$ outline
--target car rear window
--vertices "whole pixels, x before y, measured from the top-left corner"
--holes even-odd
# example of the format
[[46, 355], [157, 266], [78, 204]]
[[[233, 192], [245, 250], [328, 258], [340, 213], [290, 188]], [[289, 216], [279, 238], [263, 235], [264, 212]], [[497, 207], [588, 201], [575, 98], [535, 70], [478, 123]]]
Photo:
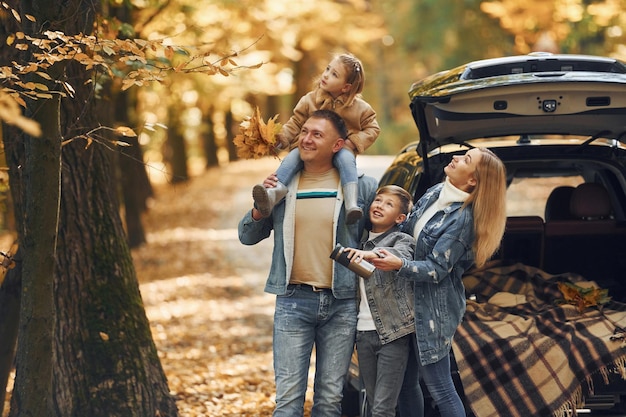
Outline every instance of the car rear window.
[[597, 59], [563, 59], [546, 58], [542, 59], [529, 59], [516, 62], [511, 62], [507, 61], [503, 63], [494, 65], [483, 65], [470, 66], [461, 77], [461, 79], [481, 79], [491, 77], [511, 74], [532, 73], [559, 72], [589, 72], [612, 73], [626, 73], [626, 67], [621, 63], [613, 60]]
[[565, 177], [539, 178], [514, 178], [507, 190], [507, 216], [539, 216], [545, 220], [545, 208], [548, 197], [554, 188], [565, 185], [574, 187], [584, 182], [583, 178], [579, 176], [569, 176]]

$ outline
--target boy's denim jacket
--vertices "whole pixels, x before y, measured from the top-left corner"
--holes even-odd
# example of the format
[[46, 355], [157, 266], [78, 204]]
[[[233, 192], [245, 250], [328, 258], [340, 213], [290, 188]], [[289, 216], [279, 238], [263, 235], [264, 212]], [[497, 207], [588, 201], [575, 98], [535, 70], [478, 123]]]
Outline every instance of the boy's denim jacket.
[[[413, 284], [397, 276], [397, 271], [383, 271], [376, 269], [370, 278], [364, 280], [365, 291], [367, 295], [367, 299], [381, 344], [385, 344], [407, 335], [415, 332], [413, 300]], [[394, 227], [383, 234], [369, 241], [363, 241], [360, 247], [364, 250], [370, 251], [376, 248], [383, 248], [401, 258], [412, 259], [415, 239], [411, 235], [401, 232], [398, 226]]]
[[[245, 245], [253, 245], [267, 238], [274, 230], [274, 244], [270, 271], [265, 287], [266, 292], [283, 296], [287, 291], [293, 264], [295, 223], [295, 210], [298, 184], [300, 175], [298, 173], [289, 184], [289, 191], [285, 199], [274, 207], [271, 216], [255, 221], [252, 217], [250, 209], [238, 223], [239, 241]], [[359, 222], [348, 226], [345, 221], [345, 211], [340, 186], [334, 214], [334, 241], [345, 247], [357, 247], [363, 231], [365, 215]], [[355, 298], [357, 293], [357, 278], [356, 274], [344, 267], [333, 262], [333, 268], [332, 291], [334, 296], [339, 299]], [[377, 181], [372, 177], [361, 175], [358, 181], [358, 204], [366, 214], [377, 189]], [[330, 258], [332, 247], [328, 254]]]
[[[397, 275], [414, 283], [415, 317], [416, 336], [421, 364], [425, 365], [435, 363], [447, 356], [450, 350], [453, 336], [464, 315], [466, 306], [465, 290], [462, 281], [462, 275], [474, 262], [473, 244], [474, 240], [473, 213], [471, 204], [462, 208], [463, 202], [454, 203], [439, 211], [427, 222], [417, 238], [413, 261], [405, 259]], [[402, 227], [405, 232], [412, 234], [417, 219], [424, 213], [425, 209], [437, 200], [443, 185], [440, 183], [432, 187], [419, 199], [409, 217]]]

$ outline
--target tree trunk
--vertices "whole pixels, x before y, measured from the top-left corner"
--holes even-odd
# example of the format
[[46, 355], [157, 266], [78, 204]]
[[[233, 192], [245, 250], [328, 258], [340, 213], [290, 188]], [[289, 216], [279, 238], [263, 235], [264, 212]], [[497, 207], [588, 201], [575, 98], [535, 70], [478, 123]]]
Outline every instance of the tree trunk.
[[322, 71], [317, 68], [315, 57], [305, 50], [302, 50], [303, 54], [301, 59], [294, 64], [294, 78], [296, 85], [296, 90], [292, 100], [294, 100], [292, 108], [293, 108], [299, 99], [313, 89], [315, 77], [316, 79]]
[[[121, 191], [127, 240], [131, 248], [139, 247], [146, 242], [146, 238], [142, 221], [142, 215], [147, 209], [147, 200], [153, 196], [153, 189], [148, 178], [143, 159], [143, 153], [137, 137], [118, 137], [115, 133], [106, 131], [98, 134], [106, 140], [114, 140], [124, 142], [129, 145], [117, 147], [118, 153], [117, 170], [113, 174], [119, 182]], [[103, 93], [106, 97], [101, 98], [95, 105], [100, 124], [107, 126], [132, 126], [128, 116], [129, 109], [128, 98], [128, 91]], [[108, 90], [112, 88], [111, 83], [107, 83]]]
[[[7, 272], [0, 286], [0, 407], [4, 406], [9, 377], [14, 365], [19, 324], [19, 314], [21, 298], [21, 262], [15, 268]], [[4, 19], [0, 27], [0, 39], [6, 39], [9, 34], [21, 30], [11, 19]], [[10, 62], [18, 59], [15, 55], [15, 51], [11, 48], [0, 48], [0, 62]], [[17, 130], [4, 124], [0, 123], [0, 136], [3, 143], [6, 136], [17, 134]], [[13, 213], [13, 199], [7, 198], [7, 209], [14, 215], [11, 230], [16, 228], [15, 217], [20, 217], [23, 212]], [[9, 150], [5, 147], [4, 159], [8, 160]], [[5, 251], [10, 248], [1, 248]], [[11, 190], [9, 187], [9, 195]]]
[[[114, 172], [115, 155], [103, 146], [93, 145], [86, 149], [84, 143], [73, 142], [63, 148], [63, 175], [55, 286], [57, 316], [54, 352], [54, 385], [55, 411], [58, 416], [173, 416], [177, 415], [175, 401], [169, 394], [166, 378], [158, 357], [139, 291], [139, 287], [119, 212], [119, 203]], [[84, 108], [86, 100], [77, 99], [64, 101], [65, 126], [69, 134], [75, 114], [82, 114], [81, 122], [85, 130], [97, 125], [94, 108]], [[89, 92], [78, 88], [76, 97], [86, 97]], [[75, 72], [72, 64], [69, 68], [79, 77], [80, 69]]]
[[[152, 186], [150, 182], [145, 168], [142, 149], [139, 143], [138, 137], [117, 138], [127, 142], [130, 146], [120, 148], [119, 168], [124, 210], [124, 217], [128, 242], [132, 249], [141, 246], [146, 240], [142, 219], [142, 215], [147, 209], [147, 200], [154, 195]], [[113, 115], [114, 119], [112, 125], [132, 126], [136, 125], [135, 115], [136, 89], [120, 91], [119, 89], [112, 90], [109, 88], [110, 99], [115, 102]], [[122, 22], [132, 25], [132, 15], [130, 7], [126, 4], [106, 4], [110, 16], [118, 19]], [[103, 114], [102, 106], [99, 106], [98, 113]]]
[[169, 394], [167, 382], [158, 357], [140, 295], [130, 251], [125, 240], [114, 187], [110, 178], [112, 154], [97, 145], [85, 150], [83, 144], [74, 143], [64, 148], [63, 161], [68, 170], [64, 173], [56, 276], [56, 295], [58, 315], [54, 354], [54, 389], [58, 416], [172, 416], [177, 414], [174, 400]]
[[270, 96], [265, 96], [266, 100], [265, 111], [264, 118], [267, 120], [272, 117], [280, 113], [280, 96], [274, 95], [268, 95]]
[[19, 324], [19, 315], [21, 295], [21, 278], [22, 264], [19, 253], [13, 255], [16, 260], [15, 267], [8, 270], [0, 287], [0, 342], [0, 383], [0, 407], [3, 407], [6, 395], [6, 389], [11, 370], [13, 369]]
[[167, 140], [165, 145], [166, 149], [165, 156], [171, 168], [171, 180], [173, 183], [186, 182], [189, 178], [187, 162], [187, 154], [186, 145], [184, 137], [180, 131], [180, 119], [178, 115], [179, 109], [171, 107], [169, 113], [169, 127], [167, 133]]
[[236, 127], [234, 124], [234, 119], [232, 111], [229, 109], [225, 115], [226, 142], [229, 157], [229, 161], [238, 161], [237, 149], [234, 143], [235, 131]]
[[151, 184], [149, 182], [146, 184], [147, 177], [145, 167], [143, 164], [143, 157], [137, 137], [131, 138], [124, 138], [130, 145], [130, 147], [120, 149], [119, 162], [121, 177], [121, 183], [122, 195], [124, 203], [124, 212], [128, 243], [131, 248], [137, 248], [146, 242], [146, 238], [142, 221], [142, 215], [147, 209], [147, 199], [153, 196]]
[[[36, 113], [47, 137], [22, 140], [23, 136], [8, 135], [4, 138], [20, 239], [24, 250], [22, 303], [18, 341], [15, 384], [11, 404], [11, 417], [158, 416], [177, 416], [175, 400], [171, 397], [151, 334], [120, 216], [116, 177], [112, 163], [115, 153], [94, 141], [87, 149], [80, 139], [63, 146], [62, 194], [59, 200], [60, 132], [68, 139], [83, 134], [98, 125], [87, 80], [93, 79], [81, 66], [68, 64], [66, 78], [76, 89], [75, 98], [63, 100], [62, 110], [54, 100], [41, 101], [42, 109]], [[31, 9], [22, 9], [55, 29], [71, 34], [91, 26], [89, 18], [94, 15], [94, 5], [87, 1], [63, 5], [63, 10], [72, 14], [72, 19], [44, 19], [40, 12], [48, 7], [62, 7], [47, 0], [39, 0]], [[52, 220], [58, 220], [58, 240], [55, 226], [50, 234]], [[67, 26], [55, 27], [60, 21]]]
[[206, 131], [203, 132], [202, 139], [203, 151], [205, 155], [206, 161], [205, 169], [219, 166], [219, 161], [217, 152], [218, 148], [217, 144], [214, 130], [213, 113], [211, 109], [208, 109], [203, 115], [205, 121], [206, 127]]
[[[30, 104], [26, 115], [39, 122], [44, 133], [42, 137], [35, 138], [24, 135], [24, 165], [15, 168], [22, 173], [23, 210], [26, 221], [21, 229], [20, 245], [24, 252], [22, 291], [16, 365], [16, 376], [11, 405], [11, 416], [51, 416], [51, 397], [52, 365], [50, 353], [53, 347], [52, 340], [54, 320], [53, 275], [57, 234], [60, 185], [60, 153], [59, 98], [54, 98]], [[52, 79], [60, 78], [60, 67], [48, 72]]]

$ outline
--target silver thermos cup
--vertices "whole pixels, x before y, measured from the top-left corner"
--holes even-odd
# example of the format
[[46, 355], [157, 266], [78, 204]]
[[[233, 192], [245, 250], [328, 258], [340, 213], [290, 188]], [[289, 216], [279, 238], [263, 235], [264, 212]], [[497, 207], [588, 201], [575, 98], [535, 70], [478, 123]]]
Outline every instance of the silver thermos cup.
[[329, 257], [332, 259], [356, 273], [360, 276], [364, 278], [369, 278], [373, 273], [376, 268], [370, 263], [362, 259], [358, 262], [351, 262], [348, 258], [348, 253], [345, 249], [341, 244], [337, 244]]

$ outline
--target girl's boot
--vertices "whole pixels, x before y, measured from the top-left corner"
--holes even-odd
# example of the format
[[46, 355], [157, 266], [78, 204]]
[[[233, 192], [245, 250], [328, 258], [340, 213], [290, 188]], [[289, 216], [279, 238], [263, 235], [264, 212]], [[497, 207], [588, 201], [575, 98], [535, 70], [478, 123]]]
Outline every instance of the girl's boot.
[[256, 207], [264, 218], [269, 217], [275, 205], [283, 199], [288, 192], [288, 188], [280, 182], [277, 182], [275, 187], [270, 188], [266, 188], [261, 184], [255, 185], [253, 188], [253, 197]]
[[344, 203], [346, 214], [346, 224], [351, 224], [355, 223], [360, 220], [363, 215], [363, 210], [357, 205], [358, 197], [358, 182], [351, 182], [343, 185], [343, 191]]

